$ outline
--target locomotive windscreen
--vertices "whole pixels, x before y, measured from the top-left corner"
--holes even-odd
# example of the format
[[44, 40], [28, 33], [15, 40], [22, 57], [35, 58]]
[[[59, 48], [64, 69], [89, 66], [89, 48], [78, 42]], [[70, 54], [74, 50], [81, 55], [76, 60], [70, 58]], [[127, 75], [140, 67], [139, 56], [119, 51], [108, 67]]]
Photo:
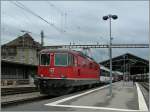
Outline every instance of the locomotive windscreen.
[[64, 53], [55, 53], [55, 66], [73, 66], [74, 64], [74, 56], [72, 54]]
[[40, 59], [40, 65], [50, 65], [50, 54], [41, 54]]
[[55, 53], [55, 66], [67, 66], [68, 64], [68, 54], [66, 53]]

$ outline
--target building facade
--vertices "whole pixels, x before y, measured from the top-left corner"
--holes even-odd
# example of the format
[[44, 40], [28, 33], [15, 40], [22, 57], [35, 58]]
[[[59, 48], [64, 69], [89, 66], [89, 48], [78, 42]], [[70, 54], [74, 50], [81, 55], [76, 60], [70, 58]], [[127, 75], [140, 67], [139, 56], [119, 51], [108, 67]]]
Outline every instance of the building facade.
[[29, 84], [33, 84], [34, 76], [35, 78], [37, 74], [38, 56], [39, 58], [38, 53], [41, 49], [41, 44], [35, 41], [34, 40], [28, 33], [25, 34], [1, 46], [1, 85], [3, 86], [12, 85]]
[[1, 85], [3, 86], [14, 85], [29, 84], [33, 84], [34, 78], [35, 76], [36, 78], [37, 72], [37, 67], [36, 65], [26, 64], [21, 63], [17, 62], [10, 61], [6, 60], [2, 59], [4, 60], [1, 60]]
[[39, 52], [41, 48], [41, 44], [35, 41], [34, 40], [28, 33], [25, 34], [19, 37], [14, 40], [10, 41], [10, 42], [3, 45], [2, 46], [1, 52], [2, 50], [1, 55], [2, 59], [8, 60], [12, 61], [17, 62], [28, 64], [30, 64], [37, 65], [38, 63], [38, 52]]

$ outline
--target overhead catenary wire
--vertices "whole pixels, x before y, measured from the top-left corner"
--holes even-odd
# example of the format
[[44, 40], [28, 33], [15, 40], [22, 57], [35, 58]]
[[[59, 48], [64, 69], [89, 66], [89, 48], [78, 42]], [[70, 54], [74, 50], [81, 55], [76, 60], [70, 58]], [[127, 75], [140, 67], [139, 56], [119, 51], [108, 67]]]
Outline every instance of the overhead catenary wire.
[[[8, 1], [11, 3], [16, 6], [29, 13], [43, 21], [52, 26], [57, 30], [62, 33], [63, 33], [64, 33], [64, 30], [55, 26], [54, 24], [46, 20], [37, 14], [35, 13], [31, 10], [21, 3], [17, 1]], [[61, 9], [60, 11], [58, 7], [57, 10], [62, 13]], [[56, 8], [54, 5], [53, 6]], [[66, 15], [67, 17], [67, 12]], [[66, 17], [65, 16], [65, 18], [66, 18]], [[65, 21], [65, 23], [66, 23], [66, 22]], [[63, 31], [63, 32], [62, 32], [62, 31]]]
[[48, 24], [52, 25], [55, 29], [59, 30], [56, 26], [52, 24], [40, 16], [31, 10], [29, 8], [25, 7], [26, 6], [21, 3], [17, 1], [15, 1], [19, 4], [23, 6], [21, 7], [23, 7], [29, 11], [34, 15], [37, 17], [38, 17], [42, 20], [46, 22]]
[[64, 15], [66, 14], [62, 11], [49, 1], [47, 1], [48, 4], [60, 13]]
[[58, 12], [60, 13], [60, 27], [62, 32], [66, 32], [66, 28], [67, 18], [67, 13], [63, 11], [59, 8], [57, 7], [49, 1], [47, 1], [48, 5], [54, 9]]
[[[52, 26], [53, 26], [53, 29], [56, 25], [53, 24], [40, 16], [31, 10], [27, 7], [21, 3], [17, 1], [16, 2], [14, 1], [9, 1], [12, 3], [16, 6], [31, 14], [43, 21], [48, 24]], [[59, 10], [59, 8], [58, 8], [54, 5], [52, 6], [55, 8], [57, 8], [57, 9], [61, 14], [62, 12], [63, 11]], [[58, 28], [58, 32], [59, 30], [62, 34], [62, 32], [61, 28], [56, 27]], [[70, 34], [68, 31], [67, 33], [63, 32], [65, 34], [67, 34], [68, 37], [68, 33], [70, 36]], [[66, 21], [67, 15], [67, 14], [66, 12], [66, 16], [65, 18], [64, 17], [65, 20]], [[73, 33], [71, 36], [74, 35]], [[65, 22], [65, 25], [67, 23]], [[48, 36], [47, 36], [45, 37], [50, 37]], [[65, 13], [64, 12], [64, 14], [65, 14]], [[66, 36], [67, 35], [65, 35], [65, 36]]]
[[42, 17], [31, 10], [21, 3], [17, 1], [16, 2], [10, 1], [11, 3], [20, 8], [31, 14], [36, 17], [48, 24], [54, 28], [58, 31], [61, 32], [61, 31], [58, 27], [53, 24], [52, 24], [48, 21]]
[[[30, 31], [33, 35], [37, 35], [39, 39], [40, 37], [41, 39], [40, 34], [32, 32], [34, 31], [27, 30]], [[22, 7], [17, 4], [14, 6], [16, 6], [20, 8], [24, 8]], [[48, 37], [51, 37], [47, 35], [44, 36], [46, 37], [44, 38], [49, 39]], [[18, 29], [20, 31], [25, 29]], [[28, 19], [27, 16], [26, 19]], [[25, 11], [27, 10], [22, 10]], [[17, 6], [17, 5], [18, 5], [19, 6]]]
[[[33, 34], [38, 36], [39, 39], [40, 35], [40, 34], [32, 32], [34, 31], [29, 30], [29, 28], [22, 27], [25, 26], [23, 25], [30, 26], [31, 22], [30, 23], [30, 18], [29, 17], [31, 16], [27, 16], [25, 12], [27, 11], [23, 10], [22, 9], [21, 13], [18, 13], [22, 15], [21, 17], [23, 17], [24, 15], [25, 19], [24, 17], [24, 22], [20, 21], [20, 18], [19, 21], [23, 23], [19, 24], [19, 26], [20, 28], [15, 27], [12, 29], [15, 29], [19, 32], [22, 30], [30, 32]], [[10, 17], [9, 18], [13, 21], [11, 22], [13, 22], [17, 21], [17, 23], [19, 23], [18, 20], [18, 18], [17, 20], [15, 16], [6, 15], [6, 13], [2, 14]], [[6, 33], [10, 35], [11, 35], [15, 36], [13, 35], [20, 36], [18, 35], [10, 30], [11, 31], [7, 31], [7, 32], [3, 30], [4, 32], [2, 33]], [[5, 30], [9, 28], [7, 26], [6, 28], [3, 24], [2, 27], [4, 27]], [[25, 21], [26, 24], [24, 24]], [[35, 26], [37, 25], [35, 24], [34, 24]], [[36, 28], [38, 27], [33, 27]], [[47, 35], [46, 37], [48, 37]], [[32, 23], [33, 25], [33, 22]]]

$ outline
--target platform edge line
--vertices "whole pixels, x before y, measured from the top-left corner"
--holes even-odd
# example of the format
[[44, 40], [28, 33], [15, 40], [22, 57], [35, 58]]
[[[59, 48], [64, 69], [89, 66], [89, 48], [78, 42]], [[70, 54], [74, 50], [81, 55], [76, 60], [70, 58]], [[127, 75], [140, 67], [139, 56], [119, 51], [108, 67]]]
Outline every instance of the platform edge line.
[[125, 111], [132, 112], [130, 111], [135, 112], [141, 112], [142, 111], [143, 112], [143, 110], [136, 110], [124, 109], [114, 108], [100, 107], [88, 106], [84, 106], [70, 105], [61, 105], [49, 104], [45, 104], [48, 106], [52, 106], [61, 107], [65, 107], [78, 108], [88, 109], [92, 109], [96, 110], [94, 109], [101, 110], [110, 110], [121, 111]]
[[93, 89], [89, 91], [87, 91], [83, 93], [72, 96], [59, 100], [51, 103], [50, 103], [44, 105], [50, 105], [48, 104], [52, 105], [56, 105], [63, 102], [76, 98], [82, 96], [93, 92], [107, 87], [110, 85], [107, 85], [99, 88]]
[[145, 101], [144, 97], [138, 84], [137, 82], [136, 84], [138, 96], [139, 110], [144, 111], [148, 111], [148, 108]]

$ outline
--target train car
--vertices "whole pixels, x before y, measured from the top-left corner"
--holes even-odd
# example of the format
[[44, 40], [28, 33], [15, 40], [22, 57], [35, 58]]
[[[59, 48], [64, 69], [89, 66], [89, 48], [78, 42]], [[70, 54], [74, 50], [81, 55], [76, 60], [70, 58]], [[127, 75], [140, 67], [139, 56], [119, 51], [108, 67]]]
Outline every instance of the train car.
[[123, 73], [118, 71], [114, 71], [114, 82], [119, 81], [121, 81], [123, 78]]
[[110, 70], [107, 68], [101, 65], [101, 69], [100, 67], [101, 73], [100, 82], [103, 84], [108, 84], [110, 80], [110, 73], [109, 75]]
[[150, 76], [149, 78], [149, 73], [145, 73], [141, 74], [137, 74], [132, 76], [132, 81], [134, 77], [135, 79], [135, 81], [140, 82], [149, 82]]
[[59, 95], [66, 94], [75, 89], [78, 89], [84, 87], [91, 87], [91, 86], [99, 84], [100, 70], [99, 64], [89, 57], [85, 55], [81, 52], [73, 50], [51, 50], [45, 49], [40, 52], [40, 56], [38, 70], [38, 76], [37, 80], [39, 88], [41, 93], [50, 95], [54, 95], [58, 96]]
[[[102, 65], [101, 64], [101, 68], [99, 69], [101, 69], [101, 73], [100, 82], [102, 84], [106, 84], [110, 83], [110, 69], [109, 69], [106, 67]], [[112, 82], [120, 81], [121, 79], [122, 73], [118, 71], [112, 71]]]

